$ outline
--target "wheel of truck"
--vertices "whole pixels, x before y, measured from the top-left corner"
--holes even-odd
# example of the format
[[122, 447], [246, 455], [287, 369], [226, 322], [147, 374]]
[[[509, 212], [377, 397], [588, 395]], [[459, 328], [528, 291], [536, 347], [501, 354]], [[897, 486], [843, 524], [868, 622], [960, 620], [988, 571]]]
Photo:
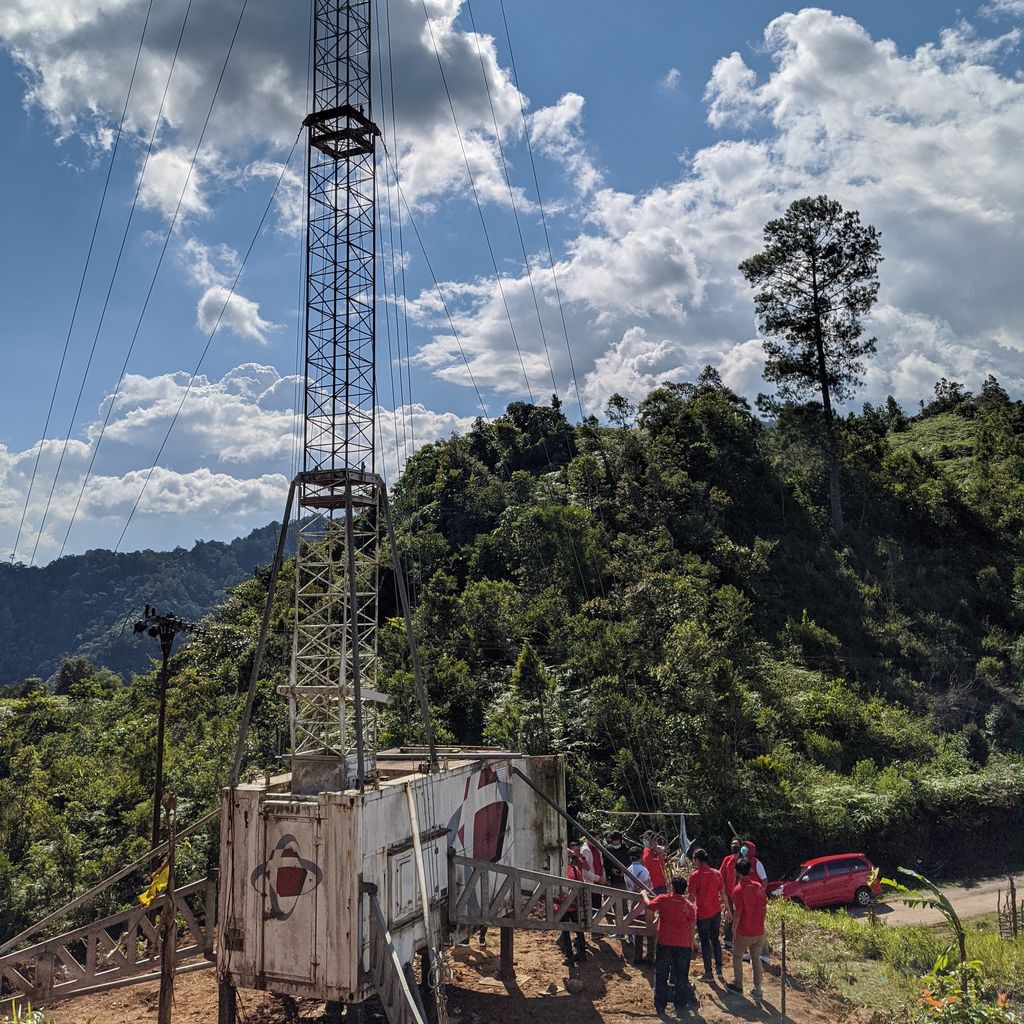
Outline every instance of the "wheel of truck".
[[854, 896], [854, 903], [859, 907], [863, 908], [869, 906], [872, 900], [872, 895], [869, 889], [865, 886], [861, 886], [856, 889]]

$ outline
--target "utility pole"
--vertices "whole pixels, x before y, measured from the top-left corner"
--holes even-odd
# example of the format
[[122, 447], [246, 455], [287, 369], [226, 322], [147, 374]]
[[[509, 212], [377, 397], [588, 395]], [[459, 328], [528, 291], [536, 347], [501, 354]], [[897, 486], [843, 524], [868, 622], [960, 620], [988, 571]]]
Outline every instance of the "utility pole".
[[168, 834], [168, 853], [167, 857], [168, 873], [160, 925], [161, 945], [161, 972], [158, 1011], [158, 1024], [171, 1024], [171, 1011], [173, 1003], [173, 993], [175, 969], [175, 957], [177, 941], [176, 910], [174, 902], [175, 880], [176, 810], [176, 794], [169, 793], [163, 798], [162, 803], [167, 812]]
[[159, 614], [156, 609], [146, 604], [143, 618], [134, 623], [133, 632], [137, 635], [144, 633], [158, 641], [161, 651], [161, 668], [157, 693], [158, 699], [157, 760], [155, 773], [153, 802], [151, 848], [155, 848], [160, 845], [160, 823], [163, 794], [166, 703], [169, 678], [169, 661], [175, 638], [180, 632], [195, 633], [202, 629], [198, 623], [182, 619], [172, 613]]

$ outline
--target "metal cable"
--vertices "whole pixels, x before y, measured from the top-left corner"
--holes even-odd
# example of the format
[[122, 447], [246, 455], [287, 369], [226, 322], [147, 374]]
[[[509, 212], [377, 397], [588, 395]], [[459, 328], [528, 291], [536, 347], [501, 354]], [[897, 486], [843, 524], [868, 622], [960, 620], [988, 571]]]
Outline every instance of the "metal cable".
[[501, 277], [479, 195], [455, 109], [433, 30], [433, 26], [426, 8], [425, 0], [420, 0], [431, 42], [452, 116], [467, 173], [499, 291], [509, 325], [511, 335], [520, 363], [531, 404], [536, 404], [521, 348], [519, 344]]
[[177, 41], [143, 163], [106, 293], [80, 386], [63, 445], [35, 540], [29, 564], [33, 565], [65, 456], [70, 443], [70, 438], [78, 412], [117, 274], [119, 269], [145, 175], [153, 150], [167, 97], [192, 5], [192, 0], [188, 0]]
[[200, 371], [248, 260], [277, 196], [281, 184], [289, 166], [302, 130], [300, 129], [286, 159], [254, 233], [246, 250], [197, 363], [192, 372], [184, 393], [173, 415], [138, 495], [135, 500], [113, 551], [118, 551], [146, 490], [167, 442]]
[[514, 85], [518, 94], [525, 139], [537, 196], [538, 205], [549, 261], [558, 309], [560, 314], [573, 383], [579, 405], [581, 420], [585, 417], [576, 374], [567, 324], [554, 262], [544, 203], [542, 198], [537, 170], [522, 93], [519, 87], [519, 82], [507, 19], [504, 6], [504, 0], [499, 0], [500, 9], [505, 30]]
[[145, 37], [153, 7], [154, 0], [149, 1], [122, 112], [112, 146], [99, 204], [93, 226], [85, 260], [53, 387], [45, 420], [35, 458], [16, 537], [10, 558], [13, 563], [20, 542], [46, 436], [48, 430], [84, 288], [106, 199], [114, 165], [141, 56]]
[[161, 249], [120, 373], [118, 381], [104, 416], [78, 497], [62, 543], [59, 557], [63, 555], [93, 469], [111, 415], [121, 388], [130, 358], [139, 333], [183, 203], [212, 115], [247, 5], [248, 0], [242, 0], [241, 6], [205, 120], [198, 140], [172, 217], [163, 241]]

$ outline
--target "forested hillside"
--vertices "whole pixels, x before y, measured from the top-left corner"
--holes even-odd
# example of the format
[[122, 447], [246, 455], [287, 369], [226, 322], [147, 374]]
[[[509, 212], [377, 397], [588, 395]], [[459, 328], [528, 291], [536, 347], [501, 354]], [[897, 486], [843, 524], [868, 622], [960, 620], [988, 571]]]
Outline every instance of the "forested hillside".
[[41, 568], [0, 562], [0, 686], [32, 677], [50, 678], [66, 658], [78, 655], [123, 674], [144, 669], [154, 652], [131, 636], [131, 618], [149, 601], [190, 620], [204, 616], [224, 600], [226, 589], [237, 584], [272, 557], [278, 534], [277, 525], [270, 525], [228, 543], [198, 540], [192, 549], [119, 553], [99, 549], [59, 559]]
[[[600, 809], [690, 809], [696, 837], [720, 850], [734, 826], [756, 837], [773, 873], [805, 855], [864, 848], [886, 867], [916, 859], [977, 867], [1020, 853], [1024, 810], [1024, 562], [1024, 403], [1011, 401], [991, 377], [977, 397], [942, 381], [933, 400], [911, 417], [892, 402], [839, 421], [846, 527], [837, 536], [828, 526], [828, 480], [814, 407], [789, 407], [767, 425], [709, 369], [695, 383], [663, 385], [635, 408], [617, 398], [608, 405], [612, 425], [570, 424], [559, 408], [513, 404], [500, 419], [420, 450], [394, 489], [394, 504], [416, 606], [416, 621], [438, 732], [445, 741], [491, 741], [566, 754], [572, 807], [589, 822], [602, 822]], [[75, 680], [67, 697], [36, 693], [0, 705], [0, 934], [107, 873], [146, 844], [155, 723], [152, 675], [123, 686], [100, 671]], [[177, 791], [183, 821], [212, 805], [223, 781], [254, 649], [267, 574], [264, 569], [235, 588], [207, 636], [193, 639], [176, 658], [169, 713], [168, 787]], [[281, 587], [247, 757], [255, 767], [273, 766], [286, 749], [285, 708], [272, 687], [286, 676], [292, 595]], [[382, 632], [383, 686], [398, 698], [386, 724], [387, 743], [420, 739], [401, 623], [389, 616]], [[394, 614], [392, 579], [382, 574], [383, 615]], [[152, 582], [145, 594], [161, 606], [179, 600]], [[198, 841], [182, 857], [204, 859], [208, 850]]]
[[[416, 575], [419, 619], [436, 707], [454, 738], [488, 735], [510, 743], [552, 745], [569, 753], [573, 797], [584, 814], [593, 808], [688, 808], [700, 814], [700, 838], [720, 844], [730, 833], [727, 822], [766, 838], [776, 860], [862, 845], [884, 858], [965, 859], [982, 836], [988, 860], [1020, 847], [1024, 788], [1022, 692], [1024, 597], [1024, 409], [990, 378], [977, 398], [944, 380], [919, 415], [910, 418], [893, 402], [841, 421], [846, 527], [839, 538], [829, 532], [827, 474], [816, 435], [822, 421], [814, 406], [787, 408], [769, 428], [709, 369], [696, 384], [665, 385], [634, 409], [613, 401], [614, 430], [587, 423], [571, 431], [558, 410], [512, 406], [502, 420], [421, 452], [400, 482], [396, 501]], [[528, 644], [517, 679], [512, 667]]]

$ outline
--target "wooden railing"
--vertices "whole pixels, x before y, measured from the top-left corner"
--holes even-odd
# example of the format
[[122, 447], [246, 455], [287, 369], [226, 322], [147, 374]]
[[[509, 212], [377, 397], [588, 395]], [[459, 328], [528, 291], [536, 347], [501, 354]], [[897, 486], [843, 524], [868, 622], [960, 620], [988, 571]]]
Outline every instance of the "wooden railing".
[[[625, 922], [641, 898], [639, 894], [609, 887], [576, 882], [560, 877], [470, 858], [452, 855], [449, 859], [449, 924], [453, 926], [488, 926], [534, 930], [578, 931], [609, 935], [646, 934], [647, 925], [643, 913], [634, 922]], [[565, 919], [571, 908], [575, 908], [578, 920]], [[594, 894], [601, 896], [600, 900], [592, 900]]]
[[[158, 978], [161, 959], [160, 934], [155, 922], [166, 900], [166, 895], [154, 900], [149, 908], [138, 906], [18, 950], [0, 956], [0, 997], [4, 1001], [26, 999], [37, 1006], [76, 994], [99, 991]], [[210, 879], [203, 879], [177, 889], [173, 893], [174, 908], [185, 926], [179, 928], [175, 959], [176, 964], [204, 956], [202, 961], [177, 968], [182, 973], [212, 966], [216, 887]]]

